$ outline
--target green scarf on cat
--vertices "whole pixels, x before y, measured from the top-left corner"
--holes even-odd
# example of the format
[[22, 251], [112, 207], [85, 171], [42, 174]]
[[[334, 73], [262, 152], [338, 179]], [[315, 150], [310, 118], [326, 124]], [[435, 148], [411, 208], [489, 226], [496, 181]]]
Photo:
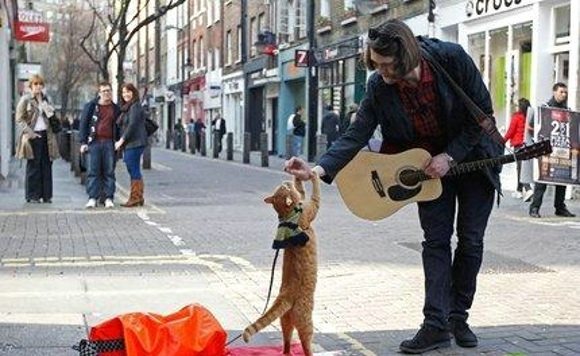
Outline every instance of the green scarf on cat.
[[282, 249], [291, 246], [304, 246], [309, 239], [308, 235], [301, 229], [298, 223], [302, 214], [302, 204], [298, 204], [287, 217], [279, 217], [279, 223], [276, 235], [272, 247], [274, 249]]

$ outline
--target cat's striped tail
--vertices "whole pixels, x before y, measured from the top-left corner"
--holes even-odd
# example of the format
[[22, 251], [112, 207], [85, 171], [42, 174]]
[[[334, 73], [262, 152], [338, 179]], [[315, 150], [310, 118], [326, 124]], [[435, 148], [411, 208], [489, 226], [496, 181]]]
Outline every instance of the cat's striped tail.
[[248, 343], [252, 336], [271, 324], [277, 319], [284, 315], [288, 311], [289, 311], [292, 305], [290, 301], [284, 300], [283, 301], [280, 295], [273, 304], [271, 308], [267, 311], [257, 320], [252, 324], [245, 329], [243, 335], [243, 340]]

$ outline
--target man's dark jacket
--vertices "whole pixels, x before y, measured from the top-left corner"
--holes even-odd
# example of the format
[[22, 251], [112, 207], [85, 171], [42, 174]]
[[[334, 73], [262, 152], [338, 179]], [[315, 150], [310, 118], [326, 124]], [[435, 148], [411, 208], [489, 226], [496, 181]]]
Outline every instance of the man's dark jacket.
[[[96, 123], [92, 118], [99, 100], [97, 96], [96, 98], [87, 103], [84, 107], [80, 117], [79, 132], [79, 142], [82, 144], [86, 144], [89, 142], [89, 138], [92, 132], [95, 132], [90, 128], [94, 126], [96, 131]], [[113, 141], [116, 141], [120, 136], [120, 129], [116, 123], [116, 119], [120, 116], [120, 108], [117, 104], [113, 103], [112, 104], [114, 108], [113, 131]]]
[[[416, 138], [412, 121], [405, 113], [395, 85], [386, 84], [381, 76], [375, 72], [368, 79], [366, 92], [359, 109], [356, 121], [351, 124], [347, 130], [320, 159], [318, 163], [327, 173], [321, 178], [329, 184], [336, 175], [362, 148], [366, 146], [376, 127], [380, 125], [383, 139], [404, 151], [413, 148], [412, 144]], [[504, 148], [497, 144], [485, 133], [472, 116], [461, 98], [453, 89], [445, 78], [431, 67], [435, 76], [440, 109], [440, 124], [445, 136], [446, 146], [444, 150], [459, 163], [499, 156]], [[484, 113], [492, 118], [493, 112], [491, 98], [478, 70], [473, 61], [460, 45], [435, 39], [418, 38], [421, 46], [444, 67], [457, 83]], [[499, 174], [502, 166], [482, 170], [497, 191], [501, 192]]]

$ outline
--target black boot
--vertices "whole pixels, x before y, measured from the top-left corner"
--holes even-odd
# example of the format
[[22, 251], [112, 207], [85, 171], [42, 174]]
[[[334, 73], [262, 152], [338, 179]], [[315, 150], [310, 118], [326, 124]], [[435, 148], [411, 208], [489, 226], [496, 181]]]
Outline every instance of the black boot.
[[576, 215], [572, 213], [564, 206], [565, 207], [558, 208], [555, 210], [555, 214], [556, 216], [565, 217], [575, 217]]
[[449, 322], [450, 330], [453, 335], [455, 339], [456, 344], [461, 347], [476, 347], [478, 344], [478, 340], [476, 336], [470, 329], [467, 323], [463, 320], [451, 319]]
[[427, 351], [450, 346], [450, 338], [448, 330], [443, 330], [427, 325], [423, 325], [421, 327], [413, 339], [403, 341], [400, 345], [400, 350], [404, 353], [415, 354], [419, 354]]
[[532, 208], [530, 208], [529, 213], [530, 216], [534, 218], [541, 218], [541, 215], [539, 213], [539, 209], [534, 207]]

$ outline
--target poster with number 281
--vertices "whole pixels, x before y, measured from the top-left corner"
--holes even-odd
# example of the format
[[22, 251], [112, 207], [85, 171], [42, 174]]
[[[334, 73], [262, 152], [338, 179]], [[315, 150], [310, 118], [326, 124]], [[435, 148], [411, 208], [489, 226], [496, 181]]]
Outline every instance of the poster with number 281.
[[539, 130], [536, 131], [536, 140], [550, 140], [552, 147], [552, 153], [538, 158], [537, 172], [536, 176], [538, 181], [545, 183], [565, 185], [580, 185], [580, 176], [579, 172], [580, 162], [580, 113], [573, 111], [558, 108], [546, 107], [539, 107], [537, 112], [539, 113]]

